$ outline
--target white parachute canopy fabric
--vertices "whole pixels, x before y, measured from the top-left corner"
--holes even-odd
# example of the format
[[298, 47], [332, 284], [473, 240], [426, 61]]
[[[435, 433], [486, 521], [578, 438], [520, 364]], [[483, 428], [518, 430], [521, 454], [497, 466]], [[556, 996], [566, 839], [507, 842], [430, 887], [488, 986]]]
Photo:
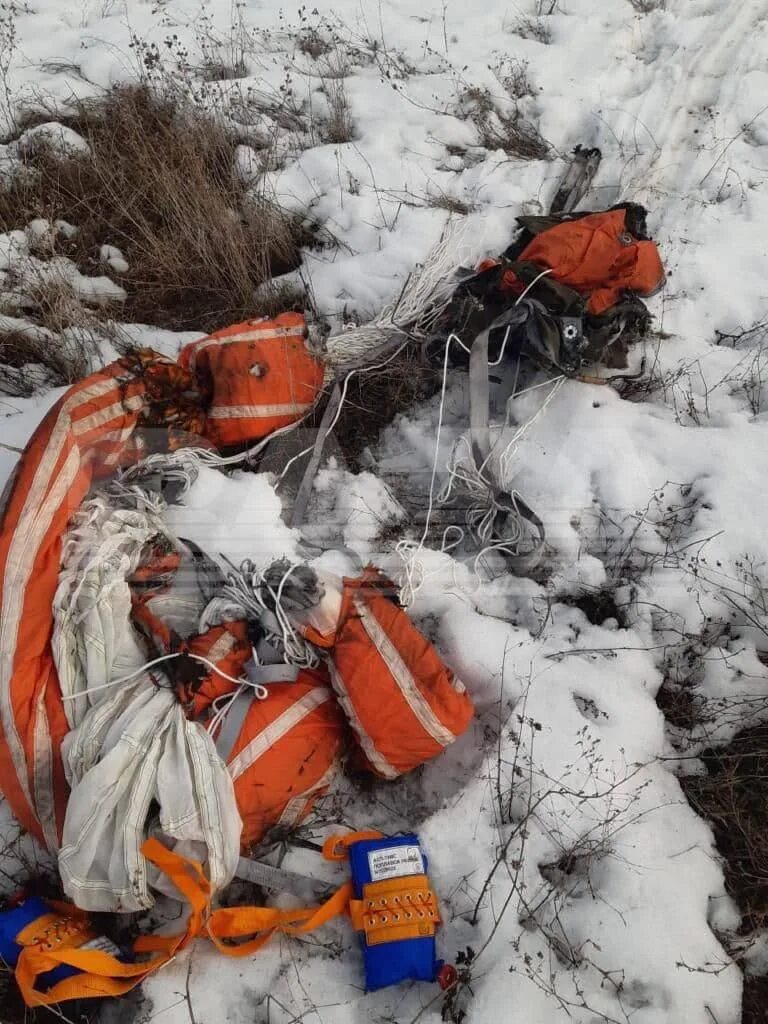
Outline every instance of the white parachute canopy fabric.
[[[203, 863], [215, 891], [230, 882], [238, 864], [241, 824], [231, 778], [206, 730], [186, 719], [174, 693], [159, 669], [139, 671], [147, 659], [130, 620], [131, 597], [127, 578], [136, 568], [145, 543], [165, 530], [162, 517], [164, 501], [157, 495], [138, 498], [138, 508], [114, 507], [129, 500], [127, 491], [118, 500], [106, 492], [84, 502], [68, 534], [54, 607], [55, 622], [53, 648], [71, 731], [64, 740], [62, 754], [70, 791], [58, 864], [65, 891], [77, 906], [89, 911], [130, 912], [153, 906], [153, 888], [178, 897], [174, 888], [141, 856], [141, 846], [149, 834], [158, 834], [168, 846]], [[137, 671], [135, 679], [109, 685]]]

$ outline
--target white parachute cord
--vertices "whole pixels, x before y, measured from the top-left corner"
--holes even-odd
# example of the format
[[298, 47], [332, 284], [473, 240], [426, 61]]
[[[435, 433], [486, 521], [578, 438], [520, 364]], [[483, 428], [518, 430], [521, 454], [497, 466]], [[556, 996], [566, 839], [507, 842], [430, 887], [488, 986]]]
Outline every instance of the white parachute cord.
[[[351, 370], [344, 378], [338, 407], [333, 419], [326, 431], [323, 440], [323, 445], [334, 429], [341, 415], [346, 398], [349, 383], [354, 374], [370, 372], [385, 367], [405, 348], [408, 343], [406, 339], [386, 360], [373, 365], [357, 367]], [[292, 457], [286, 464], [278, 479], [282, 481], [294, 462], [313, 451], [315, 446], [313, 444]]]
[[[268, 636], [273, 637], [281, 644], [286, 660], [291, 664], [307, 668], [315, 668], [319, 663], [319, 657], [312, 644], [295, 630], [281, 603], [282, 591], [286, 581], [298, 565], [292, 565], [283, 576], [276, 591], [266, 583], [263, 571], [258, 570], [252, 561], [246, 559], [237, 570], [233, 567], [227, 575], [225, 584], [221, 589], [221, 596], [241, 606], [249, 617], [259, 620], [264, 612], [271, 612], [276, 618], [280, 628], [279, 634], [267, 630]], [[272, 598], [274, 607], [264, 599], [263, 590], [267, 590]]]
[[189, 652], [175, 652], [158, 657], [146, 663], [131, 673], [110, 682], [75, 693], [61, 696], [63, 701], [86, 697], [98, 692], [129, 682], [145, 672], [160, 664], [176, 658], [187, 657], [206, 665], [210, 670], [224, 679], [238, 686], [242, 685], [252, 687], [256, 692], [258, 699], [265, 699], [268, 695], [266, 688], [242, 677], [234, 678], [217, 667], [213, 662], [201, 655]]
[[427, 257], [419, 270], [409, 276], [398, 298], [383, 309], [370, 323], [336, 333], [326, 340], [323, 356], [335, 371], [359, 367], [381, 353], [387, 346], [409, 338], [422, 339], [428, 337], [435, 322], [444, 311], [455, 291], [456, 248], [467, 229], [466, 223], [449, 219], [440, 240]]
[[435, 486], [447, 387], [448, 360], [451, 341], [458, 343], [465, 351], [469, 351], [458, 336], [452, 333], [446, 339], [443, 363], [442, 378], [434, 456], [430, 481], [428, 505], [423, 533], [418, 543], [414, 546], [413, 541], [405, 540], [398, 543], [395, 550], [404, 562], [399, 595], [401, 603], [408, 608], [413, 602], [424, 581], [423, 566], [418, 562], [418, 557], [423, 548], [428, 536], [435, 502]]

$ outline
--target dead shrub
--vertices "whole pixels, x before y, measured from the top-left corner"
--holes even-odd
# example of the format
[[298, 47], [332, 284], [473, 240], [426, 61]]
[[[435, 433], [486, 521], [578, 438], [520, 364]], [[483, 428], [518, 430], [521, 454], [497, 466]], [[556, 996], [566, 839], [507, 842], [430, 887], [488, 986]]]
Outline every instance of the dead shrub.
[[428, 197], [427, 204], [430, 208], [442, 209], [451, 213], [464, 216], [468, 214], [477, 208], [475, 204], [470, 203], [460, 198], [441, 191]]
[[96, 351], [94, 341], [81, 332], [57, 336], [44, 328], [29, 324], [0, 331], [0, 393], [15, 397], [28, 397], [43, 389], [71, 384], [83, 378], [91, 369], [91, 361]]
[[534, 89], [528, 76], [528, 63], [511, 58], [503, 58], [498, 61], [492, 69], [494, 76], [507, 94], [517, 100], [534, 95]]
[[124, 312], [132, 320], [177, 329], [208, 329], [273, 311], [269, 290], [263, 287], [273, 276], [296, 268], [300, 262], [300, 245], [310, 237], [297, 219], [279, 208], [263, 191], [256, 193], [237, 176], [235, 161], [237, 141], [221, 122], [178, 95], [145, 85], [114, 88], [98, 101], [80, 102], [65, 123], [88, 140], [91, 156], [64, 156], [44, 145], [25, 152], [26, 171], [0, 187], [0, 226], [5, 230], [21, 227], [33, 217], [64, 218], [79, 227], [76, 237], [68, 242], [68, 252], [85, 274], [95, 269], [100, 245], [106, 242], [121, 249], [131, 268], [120, 282], [129, 293]]
[[514, 34], [524, 38], [534, 40], [546, 45], [552, 42], [552, 35], [551, 30], [542, 17], [523, 17], [514, 21], [509, 29]]
[[742, 931], [746, 933], [768, 926], [768, 831], [765, 826], [766, 807], [768, 803], [768, 725], [762, 724], [741, 731], [727, 746], [705, 752], [701, 757], [707, 769], [706, 775], [682, 776], [680, 781], [686, 795], [695, 810], [712, 824], [718, 849], [725, 860], [726, 887], [740, 906], [742, 913]]
[[550, 155], [550, 146], [533, 124], [522, 116], [516, 107], [510, 112], [505, 112], [499, 108], [488, 89], [474, 86], [467, 89], [462, 93], [459, 99], [460, 108], [476, 126], [480, 139], [480, 145], [489, 150], [502, 150], [510, 156], [526, 160], [539, 160], [548, 159]]
[[207, 82], [228, 81], [236, 80], [247, 77], [249, 71], [248, 67], [243, 60], [239, 59], [231, 61], [209, 56], [198, 71], [198, 73], [202, 80]]
[[328, 116], [321, 124], [321, 137], [324, 142], [332, 144], [341, 144], [351, 141], [355, 136], [354, 123], [343, 76], [324, 77], [322, 87], [328, 106]]
[[311, 26], [302, 28], [298, 36], [297, 47], [299, 51], [313, 59], [317, 60], [330, 52], [333, 48], [334, 44], [315, 26]]

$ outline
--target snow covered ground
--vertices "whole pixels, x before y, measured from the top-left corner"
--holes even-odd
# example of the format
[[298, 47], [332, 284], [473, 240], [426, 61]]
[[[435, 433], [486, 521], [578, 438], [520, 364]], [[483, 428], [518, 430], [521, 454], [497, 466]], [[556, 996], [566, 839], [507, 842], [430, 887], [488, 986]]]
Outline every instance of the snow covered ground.
[[[135, 76], [154, 43], [169, 69], [186, 52], [192, 78], [209, 79], [216, 60], [243, 77], [205, 84], [205, 97], [246, 121], [249, 94], [309, 100], [318, 130], [280, 132], [281, 159], [269, 179], [282, 203], [317, 218], [342, 245], [307, 255], [302, 272], [324, 314], [375, 315], [439, 238], [453, 204], [464, 225], [457, 264], [504, 248], [519, 213], [546, 210], [567, 152], [577, 143], [600, 146], [604, 158], [589, 204], [600, 208], [622, 199], [645, 203], [669, 273], [667, 289], [650, 303], [658, 333], [630, 358], [654, 383], [628, 399], [609, 387], [567, 381], [516, 449], [517, 487], [544, 520], [550, 545], [544, 582], [501, 575], [418, 542], [423, 528], [402, 514], [400, 489], [428, 494], [436, 451], [439, 397], [398, 417], [373, 450], [373, 472], [355, 476], [337, 462], [322, 470], [309, 514], [326, 543], [342, 541], [397, 574], [404, 563], [381, 529], [396, 522], [412, 540], [413, 615], [465, 682], [477, 704], [477, 723], [443, 757], [409, 779], [361, 794], [351, 782], [326, 800], [306, 833], [321, 837], [335, 824], [420, 831], [444, 909], [441, 953], [450, 960], [469, 945], [475, 952], [470, 990], [461, 994], [468, 1022], [670, 1024], [738, 1024], [742, 975], [723, 947], [740, 918], [726, 891], [710, 828], [687, 805], [674, 771], [698, 771], [697, 744], [731, 737], [768, 690], [767, 672], [757, 655], [768, 643], [742, 610], [766, 582], [764, 528], [768, 454], [767, 333], [740, 333], [767, 317], [768, 13], [762, 0], [558, 0], [531, 5], [336, 1], [332, 12], [281, 9], [271, 0], [37, 2], [0, 8], [0, 69], [17, 101], [87, 95]], [[253, 961], [225, 961], [201, 941], [148, 983], [136, 1020], [325, 1023], [439, 1021], [442, 1000], [424, 985], [365, 995], [355, 938], [341, 922], [306, 940], [275, 941]], [[280, 503], [266, 477], [221, 478], [208, 470], [193, 488], [178, 525], [214, 553], [264, 558], [293, 552], [297, 539], [280, 521]], [[524, 161], [483, 146], [466, 89], [486, 87], [502, 115], [516, 104], [552, 145], [552, 159]], [[654, 698], [662, 682], [679, 679], [685, 664], [708, 711], [682, 762]], [[58, 393], [1, 400], [0, 485], [13, 469], [16, 453]], [[448, 379], [437, 455], [440, 485], [453, 440], [467, 426], [466, 378], [457, 370]], [[322, 143], [340, 67], [355, 136], [349, 142]], [[512, 403], [516, 423], [531, 418], [548, 392], [542, 387]], [[306, 851], [292, 851], [286, 866], [336, 876]], [[182, 340], [142, 331], [144, 340], [172, 351]], [[312, 41], [336, 35], [331, 53], [312, 57]], [[583, 598], [605, 593], [614, 601], [601, 615]], [[261, 112], [250, 129], [270, 135], [275, 125]], [[244, 174], [259, 156], [242, 149]]]

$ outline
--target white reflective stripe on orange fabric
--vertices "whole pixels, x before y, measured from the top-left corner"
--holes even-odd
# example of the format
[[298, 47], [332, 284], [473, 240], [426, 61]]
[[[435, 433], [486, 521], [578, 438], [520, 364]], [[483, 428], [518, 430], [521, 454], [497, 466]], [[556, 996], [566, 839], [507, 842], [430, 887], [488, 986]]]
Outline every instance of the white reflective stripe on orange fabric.
[[[50, 525], [56, 510], [47, 503], [41, 508], [41, 501], [50, 482], [50, 477], [60, 457], [71, 427], [71, 414], [81, 403], [98, 399], [115, 387], [115, 380], [106, 379], [82, 388], [62, 404], [45, 450], [37, 465], [32, 483], [27, 493], [7, 555], [0, 600], [0, 713], [5, 741], [8, 745], [20, 788], [31, 809], [35, 811], [28, 784], [25, 752], [17, 730], [11, 701], [10, 684], [13, 672], [18, 632], [26, 590], [39, 546]], [[79, 456], [75, 453], [75, 460], [68, 459], [58, 479], [64, 483], [58, 489], [60, 501], [75, 478], [79, 464]]]
[[[40, 501], [48, 480], [41, 473], [50, 473], [58, 460], [63, 446], [63, 439], [54, 436], [39, 463], [13, 536], [6, 561], [2, 592], [0, 622], [0, 711], [2, 718], [4, 736], [9, 748], [21, 790], [34, 813], [35, 807], [28, 785], [25, 751], [17, 730], [12, 705], [10, 688], [19, 627], [26, 590], [39, 546], [50, 525], [58, 505], [53, 507], [50, 499], [37, 509], [33, 503], [33, 497]], [[78, 453], [73, 448], [58, 477], [59, 486], [51, 492], [60, 504], [76, 476], [80, 462]]]
[[232, 633], [225, 631], [213, 644], [206, 654], [207, 659], [214, 664], [232, 652], [236, 642], [236, 638]]
[[353, 597], [353, 603], [365, 631], [385, 662], [403, 697], [426, 732], [442, 747], [453, 743], [456, 737], [442, 723], [418, 688], [413, 676], [403, 660], [399, 652], [365, 601], [357, 593]]
[[399, 773], [377, 749], [370, 735], [364, 728], [350, 697], [346, 684], [331, 658], [326, 662], [337, 698], [369, 762], [381, 776], [391, 779], [396, 778]]
[[247, 744], [227, 766], [234, 782], [259, 758], [317, 707], [324, 703], [332, 697], [331, 691], [324, 687], [316, 687], [310, 691], [288, 708]]
[[74, 434], [78, 436], [100, 427], [113, 420], [123, 416], [128, 412], [137, 412], [144, 406], [144, 395], [137, 395], [129, 396], [125, 399], [73, 422], [72, 427]]
[[270, 404], [235, 406], [214, 406], [207, 413], [209, 419], [272, 418], [299, 415], [309, 410], [315, 403], [286, 403], [284, 404]]
[[194, 371], [198, 355], [208, 347], [217, 346], [239, 342], [275, 340], [290, 337], [303, 337], [306, 330], [305, 324], [301, 324], [294, 327], [276, 328], [254, 326], [247, 331], [229, 336], [206, 338], [194, 344], [190, 351], [190, 369]]
[[35, 716], [34, 737], [35, 758], [33, 772], [36, 814], [40, 823], [47, 848], [52, 852], [58, 852], [59, 846], [55, 808], [53, 780], [52, 748], [47, 715], [45, 707], [45, 688], [43, 688], [38, 698]]

